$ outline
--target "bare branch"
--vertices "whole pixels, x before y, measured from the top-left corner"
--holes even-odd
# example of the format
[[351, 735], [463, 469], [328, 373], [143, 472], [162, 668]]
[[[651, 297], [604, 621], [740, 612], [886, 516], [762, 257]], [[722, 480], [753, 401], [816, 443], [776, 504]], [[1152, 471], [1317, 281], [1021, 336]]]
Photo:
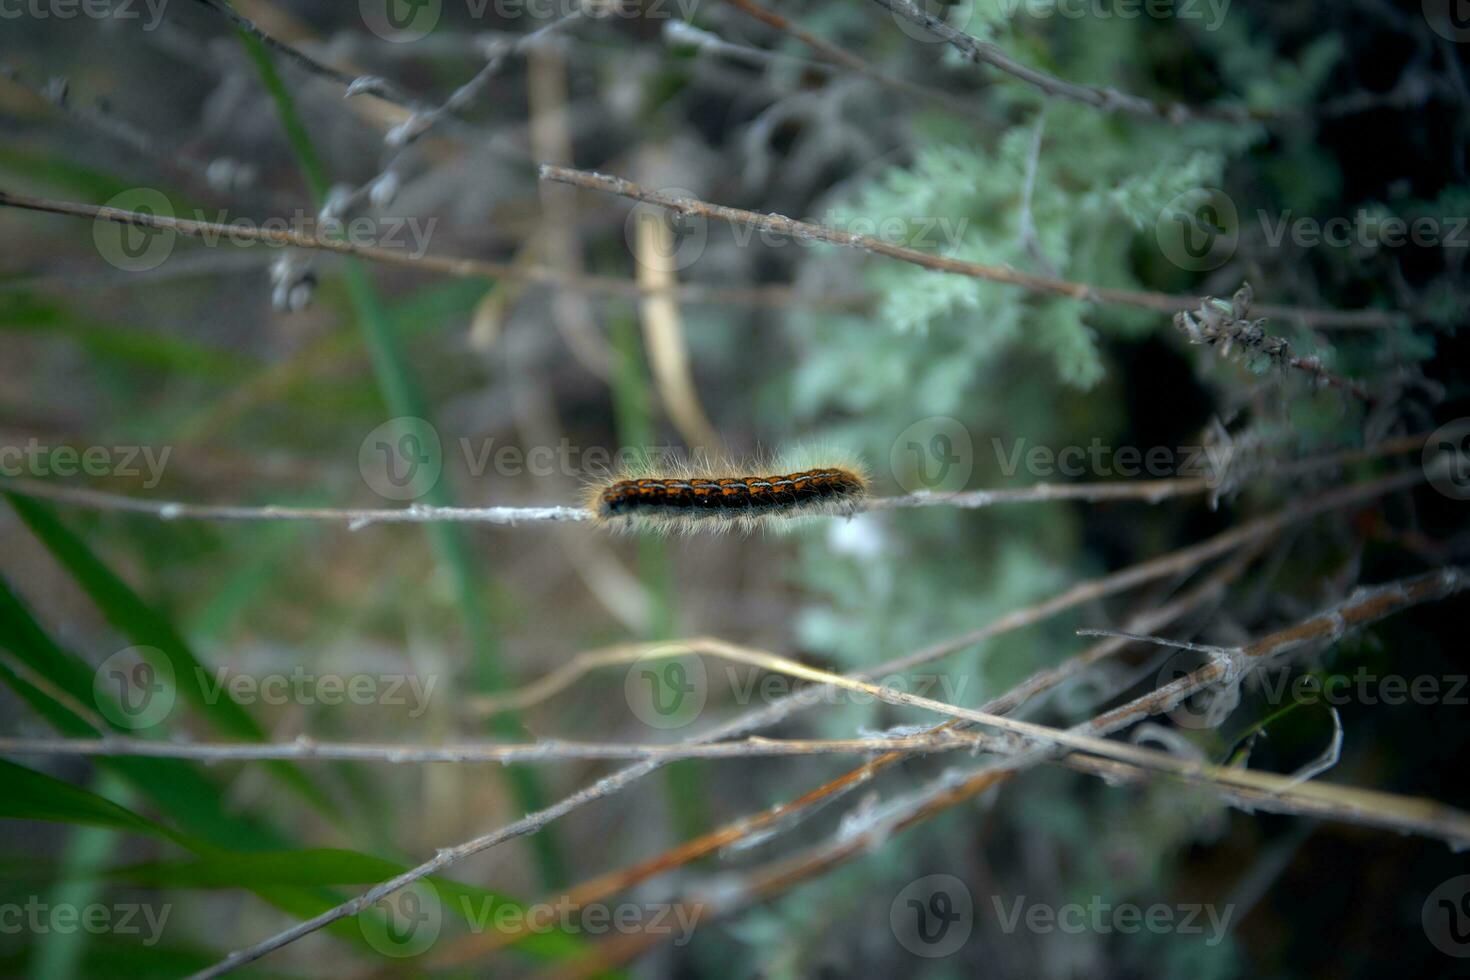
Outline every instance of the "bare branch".
[[[359, 85], [362, 76], [347, 72], [327, 64], [291, 45], [278, 39], [233, 9], [223, 0], [195, 0], [220, 15], [234, 28], [257, 39], [268, 48], [280, 54], [309, 73], [334, 82], [348, 89], [350, 95], [354, 93], [354, 86]], [[405, 108], [415, 108], [408, 97], [385, 80], [377, 79], [371, 90], [371, 94]]]
[[430, 108], [417, 108], [409, 118], [388, 133], [387, 140], [391, 145], [403, 145], [420, 137], [444, 118], [465, 108], [479, 98], [511, 54], [525, 51], [579, 21], [582, 13], [580, 8], [573, 8], [561, 16], [536, 29], [491, 49], [485, 65], [468, 81], [455, 90], [443, 104]]
[[[541, 506], [441, 507], [418, 504], [396, 508], [347, 508], [219, 505], [150, 500], [34, 479], [0, 477], [0, 491], [58, 501], [97, 510], [149, 514], [164, 520], [251, 521], [323, 521], [345, 523], [352, 531], [379, 524], [451, 522], [507, 526], [587, 522], [594, 519], [584, 508], [561, 505]], [[1154, 504], [1173, 498], [1202, 494], [1218, 488], [1223, 475], [1200, 477], [1066, 484], [1039, 484], [1024, 488], [937, 493], [921, 492], [902, 496], [867, 499], [855, 509], [860, 512], [939, 506], [973, 509], [1010, 504], [1028, 504], [1061, 501], [1102, 502], [1128, 500]], [[1393, 438], [1368, 449], [1349, 450], [1288, 462], [1252, 475], [1291, 476], [1422, 448], [1423, 434]]]
[[583, 760], [647, 760], [718, 759], [892, 753], [910, 754], [976, 749], [981, 743], [971, 734], [935, 730], [906, 737], [870, 737], [814, 740], [772, 739], [755, 736], [738, 740], [697, 744], [671, 743], [600, 743], [544, 740], [533, 743], [474, 743], [422, 746], [370, 743], [321, 742], [303, 737], [288, 743], [201, 743], [118, 737], [95, 739], [44, 739], [0, 737], [0, 755], [167, 758], [215, 763], [287, 760], [376, 762], [398, 764], [544, 763]]
[[1276, 114], [1232, 106], [1191, 106], [1179, 103], [1164, 104], [1113, 89], [1070, 82], [1018, 62], [992, 43], [982, 41], [953, 27], [923, 10], [909, 0], [874, 0], [877, 4], [945, 41], [971, 63], [990, 66], [1038, 90], [1047, 96], [1085, 104], [1106, 112], [1119, 112], [1175, 124], [1205, 119], [1241, 122], [1258, 121], [1276, 118]]
[[166, 520], [261, 521], [328, 521], [346, 523], [351, 531], [377, 524], [453, 522], [511, 526], [558, 522], [579, 522], [591, 520], [591, 515], [583, 508], [563, 506], [533, 507], [441, 507], [417, 504], [408, 507], [376, 509], [214, 505], [145, 500], [134, 497], [28, 479], [0, 479], [0, 491], [73, 504], [99, 510], [148, 514]]
[[[681, 214], [725, 221], [802, 241], [820, 242], [877, 254], [930, 269], [1020, 287], [1034, 292], [1067, 297], [1078, 301], [1135, 307], [1170, 314], [1199, 306], [1205, 298], [1098, 286], [1022, 272], [1011, 268], [970, 262], [896, 245], [879, 238], [851, 233], [774, 214], [763, 214], [648, 189], [622, 178], [542, 163], [540, 178], [656, 205]], [[1409, 322], [1402, 314], [1377, 310], [1341, 311], [1282, 306], [1260, 306], [1256, 310], [1263, 315], [1288, 319], [1308, 326], [1392, 326]]]
[[335, 238], [261, 226], [230, 225], [72, 202], [60, 202], [0, 189], [0, 206], [95, 220], [174, 233], [206, 241], [249, 242], [338, 253], [380, 263], [458, 277], [500, 279], [556, 286], [588, 294], [632, 299], [667, 293], [685, 304], [740, 304], [765, 307], [805, 306], [859, 309], [872, 300], [864, 296], [819, 297], [806, 295], [788, 286], [726, 288], [684, 283], [667, 290], [652, 290], [630, 279], [595, 275], [574, 275], [555, 267], [426, 254], [416, 257], [407, 250], [359, 244]]
[[990, 119], [969, 103], [946, 92], [916, 83], [885, 72], [845, 49], [805, 29], [787, 17], [761, 6], [750, 0], [725, 0], [731, 5], [753, 18], [800, 41], [820, 54], [832, 65], [873, 80], [905, 95], [916, 96], [938, 104], [948, 111], [977, 121], [989, 123]]

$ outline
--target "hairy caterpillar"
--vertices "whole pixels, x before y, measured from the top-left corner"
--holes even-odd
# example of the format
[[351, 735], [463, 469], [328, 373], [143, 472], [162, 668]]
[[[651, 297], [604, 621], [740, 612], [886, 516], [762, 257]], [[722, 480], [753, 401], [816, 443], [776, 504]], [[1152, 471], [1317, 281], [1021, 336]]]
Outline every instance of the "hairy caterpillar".
[[868, 493], [868, 480], [861, 462], [835, 453], [825, 452], [743, 467], [726, 462], [666, 460], [614, 475], [588, 486], [585, 505], [597, 521], [609, 526], [667, 533], [691, 533], [708, 530], [719, 531], [733, 527], [748, 531], [762, 525], [777, 526], [788, 520], [823, 515], [851, 515]]

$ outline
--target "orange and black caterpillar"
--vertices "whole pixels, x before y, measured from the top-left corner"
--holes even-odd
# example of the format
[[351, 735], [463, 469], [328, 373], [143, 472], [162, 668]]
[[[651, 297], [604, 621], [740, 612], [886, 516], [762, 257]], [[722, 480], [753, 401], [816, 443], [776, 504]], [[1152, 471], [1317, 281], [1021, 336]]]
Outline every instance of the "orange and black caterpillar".
[[[748, 529], [758, 524], [825, 514], [852, 514], [867, 493], [868, 483], [861, 466], [846, 462], [842, 465], [832, 463], [771, 475], [740, 475], [729, 465], [667, 463], [644, 474], [623, 474], [589, 488], [588, 507], [598, 521], [660, 531], [720, 530], [732, 525]], [[756, 472], [769, 472], [774, 466]]]

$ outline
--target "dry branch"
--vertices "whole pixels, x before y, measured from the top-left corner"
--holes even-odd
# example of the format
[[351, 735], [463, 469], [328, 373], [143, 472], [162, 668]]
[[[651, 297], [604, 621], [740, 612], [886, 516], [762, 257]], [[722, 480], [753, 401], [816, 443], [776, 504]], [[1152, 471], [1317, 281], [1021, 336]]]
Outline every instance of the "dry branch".
[[116, 223], [129, 226], [169, 232], [206, 241], [238, 241], [339, 253], [371, 261], [456, 277], [498, 279], [564, 288], [591, 295], [636, 299], [651, 294], [669, 294], [682, 303], [747, 305], [763, 307], [815, 306], [837, 308], [859, 308], [871, 301], [864, 296], [810, 297], [788, 286], [728, 288], [683, 283], [668, 290], [652, 290], [634, 281], [617, 277], [571, 273], [551, 266], [512, 263], [428, 254], [416, 257], [408, 250], [360, 244], [320, 235], [243, 224], [231, 225], [80, 203], [56, 201], [0, 189], [0, 206]]
[[[151, 500], [41, 480], [0, 477], [0, 491], [58, 501], [97, 510], [148, 514], [166, 520], [260, 521], [323, 521], [344, 523], [354, 530], [377, 524], [449, 522], [510, 526], [591, 521], [591, 515], [582, 508], [562, 505], [540, 506], [440, 507], [417, 504], [398, 508], [347, 508], [221, 505]], [[1225, 474], [1215, 476], [1061, 484], [1043, 483], [1024, 488], [935, 493], [921, 492], [901, 496], [866, 499], [856, 510], [865, 512], [937, 506], [973, 509], [1002, 505], [1070, 501], [1095, 503], [1128, 500], [1154, 504], [1170, 499], [1207, 493], [1219, 489]], [[1370, 448], [1347, 450], [1285, 462], [1252, 475], [1289, 477], [1421, 449], [1426, 436], [1417, 434], [1388, 439]]]
[[583, 760], [643, 760], [724, 759], [892, 753], [906, 754], [978, 749], [982, 743], [971, 734], [936, 730], [913, 736], [840, 739], [773, 739], [755, 736], [737, 740], [701, 744], [576, 742], [550, 739], [531, 743], [470, 743], [424, 746], [353, 742], [323, 742], [303, 737], [287, 743], [197, 743], [120, 737], [73, 739], [0, 737], [0, 755], [167, 758], [212, 763], [275, 761], [347, 761], [411, 764], [547, 763]]
[[[1038, 293], [1063, 296], [1082, 302], [1128, 306], [1170, 314], [1198, 307], [1207, 297], [1169, 294], [1098, 286], [1021, 272], [1012, 268], [965, 261], [897, 245], [872, 236], [860, 235], [779, 215], [758, 213], [649, 189], [620, 177], [544, 164], [539, 169], [542, 178], [660, 206], [676, 213], [742, 225], [801, 241], [821, 242], [881, 255], [929, 269], [1019, 287]], [[1310, 327], [1385, 327], [1408, 322], [1401, 314], [1377, 310], [1345, 311], [1263, 305], [1256, 308], [1262, 315], [1290, 320]]]
[[823, 56], [830, 64], [871, 79], [902, 94], [919, 97], [935, 103], [950, 112], [989, 124], [991, 120], [968, 102], [947, 92], [919, 84], [888, 73], [872, 65], [862, 58], [800, 26], [789, 18], [749, 0], [725, 0], [731, 5], [751, 17], [798, 40]]
[[1018, 62], [993, 43], [982, 41], [954, 27], [925, 11], [909, 0], [873, 0], [879, 5], [949, 44], [967, 60], [977, 65], [987, 65], [1036, 89], [1047, 96], [1085, 104], [1106, 112], [1121, 112], [1141, 117], [1177, 124], [1198, 120], [1223, 120], [1237, 122], [1261, 121], [1274, 118], [1276, 114], [1232, 106], [1191, 106], [1179, 103], [1161, 103], [1114, 89], [1070, 82]]

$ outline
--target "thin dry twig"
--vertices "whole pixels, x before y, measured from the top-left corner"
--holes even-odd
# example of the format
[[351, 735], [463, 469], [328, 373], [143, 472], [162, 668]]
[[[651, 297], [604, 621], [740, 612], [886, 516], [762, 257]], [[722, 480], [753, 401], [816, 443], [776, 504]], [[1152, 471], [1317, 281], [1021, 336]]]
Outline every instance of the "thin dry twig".
[[442, 119], [473, 104], [484, 92], [510, 55], [526, 51], [581, 20], [582, 12], [579, 7], [573, 7], [555, 19], [513, 40], [495, 45], [489, 52], [485, 65], [469, 80], [454, 91], [441, 105], [425, 109], [416, 109], [411, 117], [388, 134], [388, 142], [399, 146], [419, 138]]
[[950, 112], [983, 122], [991, 121], [973, 105], [949, 93], [901, 78], [885, 72], [838, 45], [810, 32], [789, 18], [749, 0], [724, 0], [729, 4], [751, 17], [798, 40], [814, 50], [832, 64], [848, 71], [871, 79], [900, 93], [925, 99], [941, 106]]
[[[665, 411], [687, 446], [697, 453], [716, 455], [723, 453], [723, 444], [704, 407], [694, 375], [685, 334], [685, 320], [678, 305], [666, 292], [646, 296], [639, 304], [639, 318], [643, 333], [645, 351], [654, 386]], [[637, 280], [653, 289], [666, 289], [678, 282], [676, 266], [664, 259], [674, 252], [674, 234], [662, 216], [647, 215], [635, 224], [632, 244], [637, 258]], [[575, 194], [570, 188], [543, 183], [542, 187]]]
[[944, 41], [971, 63], [990, 66], [1040, 91], [1047, 96], [1085, 104], [1106, 112], [1119, 112], [1174, 124], [1181, 124], [1198, 120], [1222, 120], [1238, 122], [1261, 121], [1277, 118], [1275, 113], [1234, 106], [1192, 106], [1180, 103], [1161, 103], [1114, 89], [1070, 82], [1018, 62], [992, 43], [979, 40], [921, 9], [910, 0], [873, 0], [877, 4]]
[[[568, 60], [556, 45], [533, 49], [528, 56], [527, 88], [531, 150], [538, 159], [569, 162], [573, 159], [573, 136], [569, 118]], [[550, 296], [551, 318], [568, 351], [582, 365], [609, 385], [615, 375], [615, 356], [611, 345], [599, 330], [589, 299], [570, 290], [558, 290]], [[577, 275], [586, 272], [574, 192], [542, 183], [538, 187], [542, 218], [526, 246], [534, 248], [552, 265]], [[487, 301], [505, 303], [510, 299], [503, 290], [487, 292]]]
[[216, 505], [194, 504], [169, 501], [149, 501], [134, 497], [30, 479], [0, 477], [0, 491], [83, 506], [90, 509], [147, 514], [166, 520], [253, 521], [328, 521], [346, 523], [353, 531], [375, 524], [453, 522], [509, 526], [557, 522], [578, 522], [590, 520], [590, 514], [582, 508], [561, 506], [539, 507], [440, 507], [417, 504], [408, 507], [371, 509]]
[[[232, 8], [223, 0], [195, 0], [221, 16], [234, 28], [256, 39], [268, 48], [280, 54], [309, 73], [334, 82], [346, 88], [350, 94], [366, 91], [359, 86], [363, 76], [336, 68], [277, 38]], [[417, 108], [409, 97], [383, 79], [374, 79], [375, 84], [370, 89], [371, 94], [406, 109]]]
[[[1098, 286], [1023, 272], [1011, 268], [970, 262], [896, 245], [872, 236], [860, 235], [775, 214], [763, 214], [645, 188], [627, 179], [542, 163], [540, 178], [656, 205], [681, 214], [724, 221], [803, 241], [820, 242], [874, 253], [929, 269], [1024, 288], [1034, 292], [1063, 296], [1082, 302], [1129, 306], [1170, 314], [1199, 306], [1205, 298]], [[1283, 306], [1260, 306], [1256, 310], [1263, 315], [1291, 320], [1305, 326], [1389, 327], [1409, 322], [1402, 314], [1377, 310], [1343, 311]]]
[[209, 242], [247, 242], [332, 252], [386, 264], [457, 277], [500, 279], [555, 286], [591, 295], [637, 299], [666, 292], [683, 303], [721, 305], [726, 304], [781, 308], [801, 306], [860, 309], [872, 302], [870, 297], [857, 295], [829, 297], [809, 296], [788, 286], [729, 288], [682, 283], [668, 290], [654, 290], [630, 279], [589, 274], [573, 274], [551, 266], [498, 262], [480, 259], [427, 254], [416, 257], [407, 250], [368, 245], [328, 237], [268, 227], [224, 224], [94, 205], [50, 200], [0, 189], [0, 206], [115, 223], [173, 233]]
[[[419, 504], [396, 508], [351, 508], [221, 505], [151, 500], [41, 480], [0, 477], [0, 491], [58, 501], [97, 510], [149, 514], [164, 520], [253, 521], [323, 521], [345, 523], [352, 531], [379, 524], [448, 522], [511, 526], [592, 521], [592, 515], [581, 507], [555, 506], [439, 507]], [[937, 506], [975, 509], [1001, 505], [1070, 501], [1094, 503], [1127, 500], [1155, 504], [1169, 499], [1211, 492], [1220, 486], [1223, 473], [1210, 476], [1068, 484], [1038, 484], [1024, 488], [935, 493], [921, 492], [901, 496], [870, 498], [855, 509], [862, 512]], [[1373, 447], [1343, 451], [1288, 462], [1252, 475], [1288, 477], [1423, 448], [1424, 435], [1391, 438]]]
[[220, 185], [249, 184], [254, 169], [229, 158], [216, 158], [212, 161], [201, 160], [179, 147], [170, 146], [160, 134], [150, 132], [124, 117], [100, 99], [89, 105], [80, 104], [74, 96], [69, 81], [64, 78], [52, 78], [44, 86], [30, 82], [13, 66], [0, 63], [0, 77], [76, 124], [91, 130], [136, 154], [196, 184], [218, 189]]
[[904, 737], [866, 737], [846, 739], [774, 739], [756, 736], [730, 741], [694, 744], [674, 743], [599, 743], [550, 739], [529, 743], [469, 743], [423, 746], [354, 742], [322, 742], [304, 736], [287, 743], [198, 743], [119, 737], [95, 739], [0, 738], [0, 755], [167, 758], [214, 763], [272, 761], [349, 761], [409, 764], [547, 763], [582, 760], [647, 760], [721, 759], [893, 753], [906, 754], [976, 749], [981, 743], [971, 734], [937, 730]]

